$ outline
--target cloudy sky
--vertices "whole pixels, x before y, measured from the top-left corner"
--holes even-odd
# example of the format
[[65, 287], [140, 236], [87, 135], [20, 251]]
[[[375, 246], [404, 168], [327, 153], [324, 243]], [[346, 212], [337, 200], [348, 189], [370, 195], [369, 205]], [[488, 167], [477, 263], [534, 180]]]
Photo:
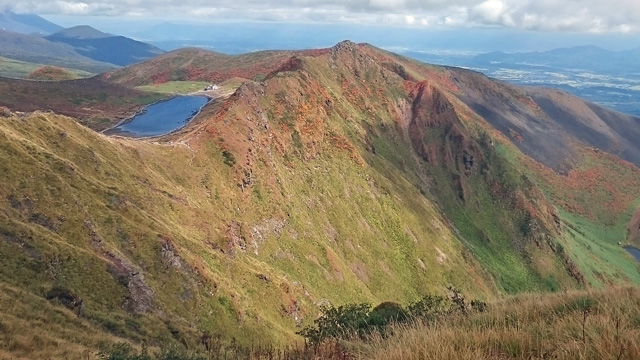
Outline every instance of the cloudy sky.
[[258, 20], [291, 22], [348, 23], [416, 27], [464, 27], [487, 26], [532, 30], [601, 33], [640, 33], [640, 0], [216, 0], [111, 0], [0, 0], [0, 9], [44, 15], [60, 15], [134, 17], [211, 21], [222, 20]]

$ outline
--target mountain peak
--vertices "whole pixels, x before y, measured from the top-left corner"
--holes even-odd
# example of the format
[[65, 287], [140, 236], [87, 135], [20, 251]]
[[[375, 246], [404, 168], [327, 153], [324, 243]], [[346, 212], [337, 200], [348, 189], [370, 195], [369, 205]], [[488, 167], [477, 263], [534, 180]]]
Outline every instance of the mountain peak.
[[96, 39], [109, 37], [114, 36], [109, 34], [102, 32], [90, 26], [86, 25], [81, 25], [74, 27], [63, 29], [51, 35], [51, 37], [64, 38], [87, 39]]
[[357, 44], [349, 40], [345, 40], [340, 42], [331, 48], [332, 52], [353, 51], [357, 48]]
[[0, 12], [0, 28], [5, 30], [25, 34], [31, 34], [35, 33], [40, 34], [50, 34], [60, 30], [62, 27], [47, 20], [39, 16], [30, 14], [19, 14], [9, 11]]

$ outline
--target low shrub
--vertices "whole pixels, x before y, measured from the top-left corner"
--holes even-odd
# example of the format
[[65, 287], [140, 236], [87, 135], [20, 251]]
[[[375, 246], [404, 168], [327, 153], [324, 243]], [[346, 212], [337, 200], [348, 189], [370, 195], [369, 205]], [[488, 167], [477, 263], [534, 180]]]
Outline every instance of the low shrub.
[[473, 300], [468, 304], [462, 292], [450, 286], [450, 293], [447, 297], [433, 294], [428, 294], [416, 302], [409, 304], [406, 308], [399, 304], [392, 302], [384, 302], [372, 309], [370, 304], [347, 304], [336, 308], [328, 306], [322, 307], [323, 315], [314, 321], [314, 325], [305, 327], [299, 334], [312, 344], [318, 344], [329, 339], [345, 339], [356, 336], [364, 340], [372, 331], [383, 335], [387, 332], [389, 325], [403, 323], [412, 320], [422, 320], [428, 323], [443, 317], [461, 313], [466, 315], [472, 312], [485, 312], [488, 304], [479, 300]]

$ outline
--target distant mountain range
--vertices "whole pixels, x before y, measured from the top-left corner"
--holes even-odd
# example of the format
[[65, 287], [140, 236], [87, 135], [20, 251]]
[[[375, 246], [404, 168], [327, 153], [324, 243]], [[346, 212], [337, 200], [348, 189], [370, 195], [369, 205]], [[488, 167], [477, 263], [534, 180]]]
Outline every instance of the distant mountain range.
[[39, 34], [48, 35], [64, 28], [47, 20], [37, 15], [25, 14], [18, 14], [11, 12], [0, 12], [0, 30], [9, 31], [25, 34]]
[[48, 40], [42, 37], [6, 31], [0, 31], [0, 56], [31, 63], [37, 63], [83, 70], [93, 73], [99, 73], [117, 68], [117, 65], [97, 61], [86, 56], [79, 54], [74, 48], [67, 44], [54, 42]]
[[88, 26], [78, 26], [66, 29], [35, 15], [21, 15], [8, 12], [0, 13], [0, 56], [22, 61], [77, 69], [94, 73], [100, 73], [136, 63], [164, 53], [164, 51], [151, 45], [128, 38], [105, 33]]
[[145, 43], [121, 36], [110, 35], [99, 31], [89, 26], [78, 26], [62, 30], [46, 37], [46, 39], [54, 43], [61, 43], [69, 45], [79, 54], [90, 58], [97, 61], [123, 66], [130, 65], [165, 53], [164, 51], [154, 46]]
[[504, 63], [531, 65], [537, 65], [549, 67], [556, 67], [570, 69], [583, 69], [604, 71], [617, 73], [623, 70], [633, 69], [637, 67], [640, 62], [640, 48], [626, 51], [614, 51], [608, 50], [595, 46], [579, 46], [581, 47], [561, 48], [543, 52], [508, 53], [502, 52], [492, 52], [476, 56], [471, 60], [478, 65], [496, 65]]
[[404, 51], [403, 55], [431, 63], [463, 67], [478, 71], [490, 77], [522, 85], [546, 86], [568, 92], [613, 109], [635, 115], [640, 115], [640, 72], [637, 65], [640, 61], [640, 48], [621, 51], [613, 51], [595, 46], [577, 46], [579, 47], [560, 48], [548, 51], [515, 53], [493, 52], [475, 55], [467, 54], [443, 53], [424, 51]]
[[109, 34], [96, 29], [90, 26], [86, 25], [81, 25], [68, 28], [64, 28], [59, 30], [54, 33], [46, 37], [51, 40], [64, 39], [91, 40], [107, 38], [111, 37], [115, 37], [115, 35]]

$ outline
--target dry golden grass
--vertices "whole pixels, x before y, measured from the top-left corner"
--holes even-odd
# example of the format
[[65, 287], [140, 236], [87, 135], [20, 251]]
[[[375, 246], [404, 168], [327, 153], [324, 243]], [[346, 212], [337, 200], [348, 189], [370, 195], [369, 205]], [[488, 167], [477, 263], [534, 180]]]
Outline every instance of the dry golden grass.
[[517, 296], [492, 305], [487, 312], [444, 319], [432, 324], [419, 323], [395, 327], [393, 335], [385, 338], [377, 336], [368, 341], [355, 344], [357, 358], [380, 359], [640, 359], [640, 288], [614, 288], [605, 290], [577, 291], [546, 295], [532, 294]]
[[97, 359], [98, 348], [125, 340], [99, 330], [95, 325], [84, 319], [62, 306], [57, 306], [41, 298], [22, 290], [0, 283], [0, 360], [43, 359]]

